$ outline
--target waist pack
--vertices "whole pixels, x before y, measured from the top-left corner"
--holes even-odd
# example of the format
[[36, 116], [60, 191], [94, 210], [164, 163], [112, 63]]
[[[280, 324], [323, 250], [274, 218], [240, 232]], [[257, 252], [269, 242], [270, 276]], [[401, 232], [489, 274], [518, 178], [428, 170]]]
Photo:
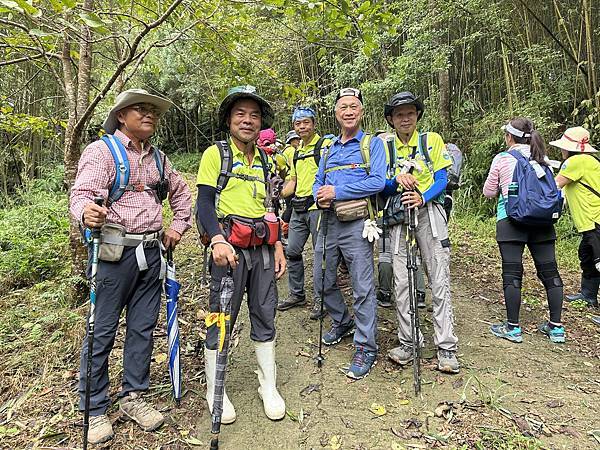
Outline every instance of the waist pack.
[[137, 234], [127, 233], [126, 228], [118, 224], [110, 223], [105, 223], [101, 229], [101, 234], [99, 252], [98, 256], [99, 260], [107, 262], [116, 262], [120, 261], [125, 247], [136, 247], [141, 244], [145, 247], [154, 247], [160, 245], [160, 240], [162, 235], [162, 231], [143, 234]]
[[369, 217], [369, 201], [366, 197], [362, 199], [359, 199], [334, 202], [334, 211], [338, 219], [342, 222], [352, 221]]
[[274, 221], [263, 219], [252, 219], [233, 215], [229, 215], [223, 221], [225, 236], [227, 240], [231, 245], [244, 249], [265, 244], [273, 245], [280, 239], [279, 234], [279, 220]]
[[312, 196], [300, 197], [294, 196], [291, 201], [291, 205], [294, 211], [298, 213], [303, 213], [307, 212], [314, 203], [314, 199]]
[[386, 226], [393, 226], [405, 223], [405, 208], [402, 202], [402, 196], [400, 193], [389, 198], [383, 213], [383, 224]]

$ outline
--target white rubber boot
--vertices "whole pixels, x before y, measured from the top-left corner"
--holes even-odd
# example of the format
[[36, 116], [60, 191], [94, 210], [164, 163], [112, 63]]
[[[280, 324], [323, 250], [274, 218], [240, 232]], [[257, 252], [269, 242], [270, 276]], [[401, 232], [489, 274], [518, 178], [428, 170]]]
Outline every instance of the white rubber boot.
[[[214, 393], [217, 350], [211, 350], [204, 347], [205, 373], [207, 384], [207, 389], [206, 398], [210, 412], [212, 413]], [[223, 400], [223, 411], [221, 419], [221, 424], [232, 424], [236, 419], [236, 413], [233, 405], [229, 399], [225, 390], [224, 389]]]
[[286, 411], [284, 400], [277, 390], [276, 385], [275, 345], [274, 341], [269, 342], [255, 342], [255, 348], [258, 364], [258, 370], [257, 372], [260, 385], [258, 389], [259, 395], [263, 401], [264, 409], [265, 413], [270, 420], [279, 420], [284, 418]]

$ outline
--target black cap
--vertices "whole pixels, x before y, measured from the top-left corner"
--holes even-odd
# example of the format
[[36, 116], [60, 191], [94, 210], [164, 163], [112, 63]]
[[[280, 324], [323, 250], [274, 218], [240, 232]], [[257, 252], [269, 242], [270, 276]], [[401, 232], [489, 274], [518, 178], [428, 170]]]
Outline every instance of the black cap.
[[389, 118], [392, 114], [394, 108], [403, 105], [413, 105], [416, 107], [418, 114], [417, 120], [420, 120], [424, 112], [425, 108], [423, 102], [417, 97], [412, 93], [408, 91], [405, 91], [394, 94], [384, 106], [384, 114], [387, 122], [392, 126], [394, 125]]

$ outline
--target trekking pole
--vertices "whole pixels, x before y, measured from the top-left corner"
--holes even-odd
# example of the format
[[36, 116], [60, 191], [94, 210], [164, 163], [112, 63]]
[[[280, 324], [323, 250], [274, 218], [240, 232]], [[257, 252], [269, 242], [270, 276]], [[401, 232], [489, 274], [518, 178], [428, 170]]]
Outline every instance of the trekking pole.
[[322, 274], [321, 284], [320, 303], [320, 312], [319, 335], [319, 352], [316, 359], [317, 363], [317, 367], [321, 368], [323, 364], [324, 358], [322, 351], [323, 321], [324, 323], [324, 299], [326, 264], [326, 245], [328, 226], [328, 210], [322, 210], [320, 228], [323, 235], [323, 251], [321, 264]]
[[412, 354], [413, 358], [413, 372], [415, 396], [421, 391], [421, 372], [420, 361], [421, 357], [420, 342], [420, 327], [417, 304], [416, 281], [417, 264], [416, 249], [416, 218], [417, 212], [416, 208], [407, 208], [408, 221], [407, 225], [406, 242], [407, 263], [409, 296], [409, 303], [411, 323]]
[[[90, 279], [90, 294], [89, 299], [90, 303], [89, 310], [87, 331], [88, 345], [86, 375], [85, 397], [84, 406], [83, 439], [83, 449], [87, 450], [88, 442], [89, 420], [90, 407], [91, 385], [92, 364], [95, 322], [95, 315], [96, 293], [97, 288], [96, 281], [98, 265], [98, 257], [100, 242], [100, 228], [92, 228], [91, 232], [92, 238], [91, 278]], [[103, 197], [94, 197], [94, 203], [99, 206], [103, 206], [104, 201]]]

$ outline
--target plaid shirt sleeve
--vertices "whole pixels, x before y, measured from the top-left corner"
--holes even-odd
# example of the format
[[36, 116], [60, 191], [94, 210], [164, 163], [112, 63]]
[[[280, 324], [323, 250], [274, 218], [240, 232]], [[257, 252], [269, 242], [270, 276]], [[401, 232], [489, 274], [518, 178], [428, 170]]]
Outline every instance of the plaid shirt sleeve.
[[98, 197], [107, 198], [111, 182], [116, 176], [115, 167], [111, 157], [107, 158], [104, 144], [100, 141], [96, 141], [86, 147], [79, 161], [77, 175], [70, 194], [70, 213], [78, 222], [83, 222], [83, 215], [84, 207], [89, 203], [93, 202], [94, 197]]
[[173, 212], [173, 219], [170, 228], [182, 234], [190, 228], [192, 224], [192, 199], [191, 192], [187, 184], [182, 177], [172, 166], [167, 157], [165, 167], [166, 175], [168, 176], [170, 189], [169, 200], [170, 205]]

